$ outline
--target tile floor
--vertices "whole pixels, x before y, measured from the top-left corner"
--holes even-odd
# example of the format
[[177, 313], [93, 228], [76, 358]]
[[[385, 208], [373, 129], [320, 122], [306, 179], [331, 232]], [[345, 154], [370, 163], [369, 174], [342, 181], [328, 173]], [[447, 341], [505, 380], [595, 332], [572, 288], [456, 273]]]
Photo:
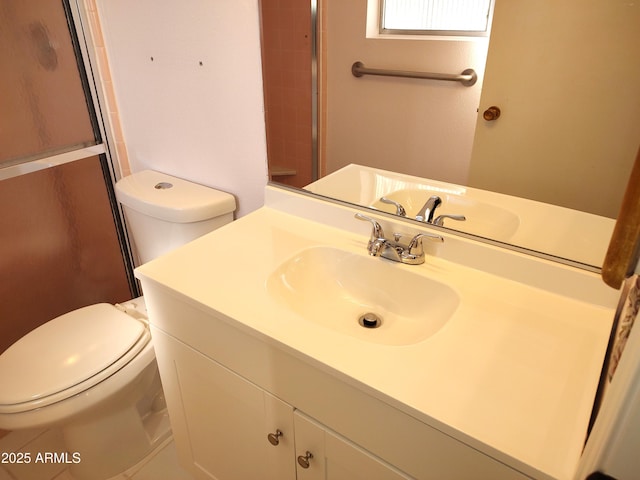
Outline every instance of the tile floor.
[[[31, 464], [23, 464], [7, 463], [9, 457], [0, 458], [0, 480], [75, 480], [68, 471], [65, 464], [34, 462], [33, 457], [38, 452], [61, 452], [62, 439], [58, 430], [51, 429], [42, 431], [23, 431], [11, 432], [0, 439], [0, 455], [12, 452], [31, 452], [32, 460]], [[173, 438], [169, 437], [145, 459], [133, 467], [110, 480], [193, 480], [193, 477], [183, 470], [178, 464]]]

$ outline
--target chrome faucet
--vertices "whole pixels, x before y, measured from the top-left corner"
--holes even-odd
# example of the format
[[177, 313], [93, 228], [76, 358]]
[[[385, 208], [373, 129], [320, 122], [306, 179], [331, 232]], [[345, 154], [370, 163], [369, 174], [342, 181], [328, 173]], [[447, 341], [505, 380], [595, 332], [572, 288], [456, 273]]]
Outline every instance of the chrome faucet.
[[[446, 214], [440, 215], [434, 218], [436, 208], [442, 204], [442, 201], [440, 197], [435, 195], [430, 197], [424, 205], [418, 212], [415, 219], [419, 221], [432, 224], [438, 226], [444, 226], [444, 220], [449, 219], [459, 221], [465, 221], [466, 219], [465, 215]], [[382, 203], [390, 204], [396, 207], [396, 215], [406, 217], [406, 209], [399, 203], [384, 196], [379, 199]]]
[[425, 257], [422, 239], [426, 238], [443, 242], [444, 238], [439, 235], [427, 233], [420, 233], [409, 238], [403, 234], [393, 233], [393, 240], [385, 238], [384, 232], [380, 224], [374, 219], [359, 213], [355, 213], [355, 218], [361, 220], [368, 221], [372, 224], [371, 236], [367, 245], [369, 255], [378, 257], [379, 256], [394, 261], [412, 265], [418, 265], [424, 263]]
[[423, 221], [427, 223], [433, 223], [434, 214], [437, 207], [442, 204], [442, 200], [439, 196], [433, 195], [427, 201], [423, 206], [418, 212], [416, 216], [416, 219]]

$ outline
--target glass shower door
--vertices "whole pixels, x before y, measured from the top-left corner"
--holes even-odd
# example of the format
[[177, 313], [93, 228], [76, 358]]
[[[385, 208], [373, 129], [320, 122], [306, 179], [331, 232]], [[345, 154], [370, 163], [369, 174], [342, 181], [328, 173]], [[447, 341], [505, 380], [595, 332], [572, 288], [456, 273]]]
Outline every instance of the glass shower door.
[[130, 299], [136, 292], [109, 173], [109, 169], [84, 66], [80, 56], [68, 2], [45, 0], [2, 0], [0, 6], [0, 155], [0, 353], [32, 329], [56, 316], [89, 304], [101, 302], [115, 303]]

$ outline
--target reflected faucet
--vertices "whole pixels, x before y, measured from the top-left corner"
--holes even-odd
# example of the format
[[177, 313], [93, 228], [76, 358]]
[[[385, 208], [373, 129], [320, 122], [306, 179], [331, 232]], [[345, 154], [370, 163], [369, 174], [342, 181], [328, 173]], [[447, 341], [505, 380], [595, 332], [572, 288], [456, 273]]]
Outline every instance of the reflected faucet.
[[444, 226], [444, 220], [446, 219], [450, 219], [458, 221], [465, 221], [466, 219], [467, 218], [463, 215], [454, 215], [445, 214], [437, 216], [433, 222], [434, 225], [440, 226]]
[[[435, 212], [438, 206], [442, 205], [442, 200], [439, 196], [433, 195], [426, 202], [415, 217], [416, 220], [438, 226], [444, 226], [445, 219], [449, 219], [459, 221], [465, 221], [466, 219], [465, 215], [447, 214], [443, 214], [434, 218]], [[396, 207], [396, 215], [406, 217], [406, 210], [401, 204], [384, 196], [379, 199], [380, 202], [392, 205]]]
[[380, 198], [380, 202], [387, 204], [389, 204], [395, 206], [396, 210], [396, 215], [405, 217], [406, 215], [406, 211], [404, 207], [399, 203], [395, 201], [384, 196]]
[[415, 219], [429, 223], [433, 223], [435, 211], [438, 206], [442, 204], [442, 200], [439, 196], [433, 195], [427, 201], [423, 206], [418, 212]]

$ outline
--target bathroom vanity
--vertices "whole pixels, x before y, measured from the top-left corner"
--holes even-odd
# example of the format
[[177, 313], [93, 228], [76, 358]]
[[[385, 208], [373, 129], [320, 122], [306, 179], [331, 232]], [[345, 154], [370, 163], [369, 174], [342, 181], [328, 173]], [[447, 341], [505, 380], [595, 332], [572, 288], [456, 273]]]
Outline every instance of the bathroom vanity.
[[[427, 258], [423, 265], [406, 265], [367, 255], [370, 226], [353, 218], [358, 210], [268, 186], [265, 207], [135, 270], [144, 288], [155, 347], [180, 461], [196, 478], [225, 480], [246, 479], [396, 479], [480, 480], [571, 479], [581, 454], [619, 292], [604, 286], [596, 274], [443, 233], [444, 243], [425, 243]], [[386, 232], [419, 233], [422, 227], [388, 217], [379, 219]], [[383, 320], [378, 328], [363, 327], [357, 318], [370, 310]]]

